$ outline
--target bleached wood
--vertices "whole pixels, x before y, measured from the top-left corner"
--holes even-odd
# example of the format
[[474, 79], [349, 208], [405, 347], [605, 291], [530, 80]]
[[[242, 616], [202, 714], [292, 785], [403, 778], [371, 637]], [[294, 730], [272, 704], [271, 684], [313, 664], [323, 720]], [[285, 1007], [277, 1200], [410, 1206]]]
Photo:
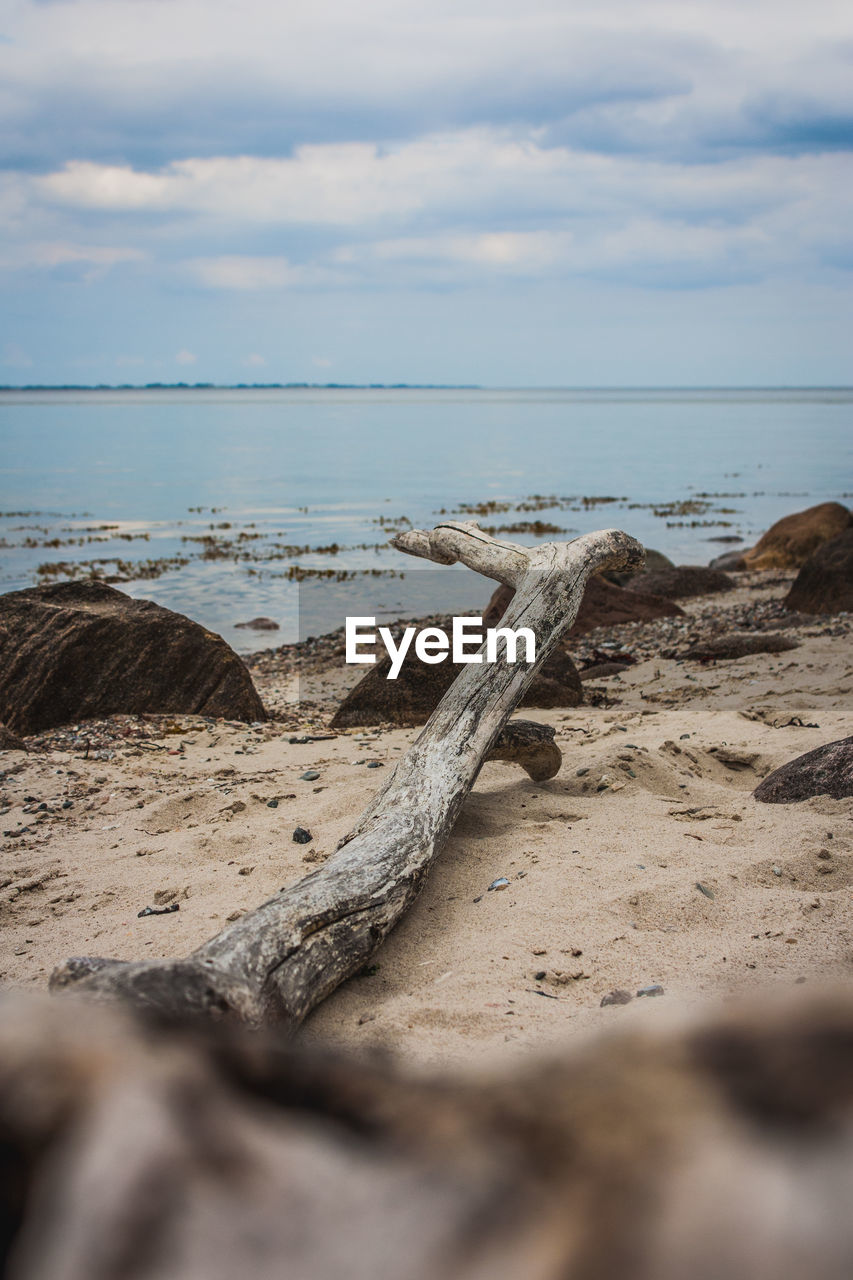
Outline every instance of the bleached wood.
[[445, 564], [457, 561], [516, 590], [502, 627], [530, 627], [536, 638], [536, 663], [472, 663], [463, 669], [393, 773], [333, 856], [319, 869], [231, 925], [184, 959], [127, 963], [90, 958], [71, 959], [52, 976], [53, 991], [70, 985], [97, 998], [121, 998], [171, 1017], [232, 1016], [253, 1024], [274, 1020], [296, 1027], [311, 1009], [367, 961], [418, 894], [500, 732], [541, 665], [575, 619], [589, 575], [603, 569], [639, 568], [645, 556], [641, 544], [616, 529], [587, 534], [568, 543], [547, 543], [531, 549], [495, 540], [470, 522], [444, 522], [430, 533], [412, 531], [393, 540], [398, 549]]

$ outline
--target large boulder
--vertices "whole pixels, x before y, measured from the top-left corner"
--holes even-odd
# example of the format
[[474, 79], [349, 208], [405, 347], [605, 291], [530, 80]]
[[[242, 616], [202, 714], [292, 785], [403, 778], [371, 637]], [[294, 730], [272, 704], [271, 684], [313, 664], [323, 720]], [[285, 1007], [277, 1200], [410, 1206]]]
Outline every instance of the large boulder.
[[182, 615], [148, 601], [136, 600], [103, 583], [89, 581], [53, 584], [0, 596], [0, 717], [13, 732], [30, 734], [75, 720], [100, 717], [116, 713], [194, 713], [246, 721], [261, 721], [268, 718], [245, 665], [223, 639]]
[[759, 540], [754, 547], [742, 554], [745, 568], [752, 570], [800, 568], [818, 548], [853, 526], [853, 512], [838, 502], [826, 502], [783, 518], [774, 524]]
[[771, 803], [796, 803], [818, 795], [827, 795], [836, 799], [853, 796], [853, 736], [822, 746], [800, 756], [780, 767], [763, 780], [753, 793], [756, 800]]
[[[601, 626], [613, 626], [628, 622], [647, 621], [666, 616], [683, 616], [683, 610], [673, 601], [640, 589], [634, 590], [617, 586], [595, 574], [588, 581], [578, 614], [568, 634], [570, 638], [583, 635]], [[493, 593], [483, 617], [485, 626], [494, 627], [500, 621], [514, 594], [511, 588], [502, 585]]]
[[634, 580], [636, 587], [624, 588], [612, 584], [595, 574], [588, 582], [576, 619], [568, 634], [572, 638], [585, 634], [599, 627], [614, 626], [629, 622], [643, 622], [670, 616], [683, 616], [683, 610], [672, 600], [645, 587], [645, 575], [638, 575]]
[[[374, 664], [346, 696], [331, 722], [331, 728], [372, 725], [389, 722], [405, 728], [425, 723], [462, 669], [463, 664], [455, 664], [448, 659], [436, 664], [425, 664], [409, 651], [395, 680], [387, 679], [392, 662], [388, 656]], [[545, 662], [519, 705], [526, 707], [573, 707], [583, 703], [583, 691], [579, 675], [569, 655], [559, 648]]]
[[791, 610], [809, 614], [853, 611], [853, 528], [845, 531], [820, 547], [813, 553], [802, 567], [785, 600], [785, 607]]
[[731, 590], [736, 584], [725, 573], [709, 567], [694, 565], [679, 565], [671, 568], [641, 574], [635, 579], [637, 590], [672, 599], [691, 598]]

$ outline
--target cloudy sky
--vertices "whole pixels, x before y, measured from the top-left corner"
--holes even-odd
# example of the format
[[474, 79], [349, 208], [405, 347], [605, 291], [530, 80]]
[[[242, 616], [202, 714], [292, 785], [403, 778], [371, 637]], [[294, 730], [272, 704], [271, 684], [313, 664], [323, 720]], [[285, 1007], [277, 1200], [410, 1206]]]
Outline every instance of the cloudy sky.
[[196, 381], [403, 381], [530, 385], [849, 384], [853, 306], [853, 5], [843, 0], [357, 0], [5, 0], [0, 15], [0, 383]]

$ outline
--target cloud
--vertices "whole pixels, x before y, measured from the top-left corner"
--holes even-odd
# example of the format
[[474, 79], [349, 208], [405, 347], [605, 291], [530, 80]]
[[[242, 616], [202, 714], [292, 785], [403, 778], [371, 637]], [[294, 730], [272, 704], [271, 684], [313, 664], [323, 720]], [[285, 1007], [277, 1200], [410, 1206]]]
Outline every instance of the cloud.
[[[711, 215], [732, 219], [785, 202], [805, 175], [813, 185], [816, 200], [853, 173], [850, 159], [829, 156], [736, 158], [721, 162], [688, 165], [657, 160], [591, 154], [562, 146], [548, 146], [520, 132], [484, 128], [421, 137], [395, 147], [358, 144], [302, 147], [291, 157], [275, 160], [251, 156], [180, 160], [154, 173], [74, 161], [55, 173], [27, 180], [33, 203], [103, 214], [148, 214], [153, 211], [172, 222], [201, 218], [236, 227], [370, 228], [384, 222], [410, 225], [427, 218], [515, 221], [520, 232], [525, 222], [605, 216], [614, 211], [669, 210], [676, 216]], [[293, 265], [278, 255], [268, 263], [272, 273], [284, 274]], [[243, 255], [217, 255], [221, 270], [243, 259]]]
[[659, 0], [639, 7], [634, 0], [574, 0], [570, 6], [467, 0], [428, 6], [421, 0], [366, 0], [357, 7], [334, 0], [296, 8], [262, 0], [167, 0], [79, 0], [52, 6], [48, 23], [35, 5], [19, 2], [6, 24], [12, 44], [0, 48], [0, 119], [7, 163], [44, 170], [71, 158], [154, 170], [181, 156], [283, 155], [304, 144], [354, 141], [395, 142], [426, 134], [492, 124], [547, 132], [551, 140], [589, 149], [696, 157], [718, 148], [789, 149], [791, 139], [759, 126], [753, 104], [785, 95], [807, 104], [814, 119], [844, 120], [853, 104], [850, 71], [851, 20], [833, 0], [814, 0], [807, 8], [787, 0]]
[[294, 265], [282, 256], [257, 256], [234, 254], [205, 258], [188, 259], [184, 264], [184, 270], [201, 285], [210, 289], [246, 292], [264, 292], [295, 288], [326, 287], [346, 284], [346, 277], [340, 272], [327, 267], [312, 265]]
[[465, 300], [502, 298], [520, 325], [526, 299], [551, 290], [568, 309], [586, 288], [624, 286], [647, 298], [686, 290], [803, 282], [843, 293], [853, 261], [853, 12], [832, 0], [649, 0], [574, 0], [567, 6], [544, 0], [472, 0], [318, 0], [310, 6], [226, 0], [17, 0], [2, 21], [9, 42], [0, 48], [0, 260], [10, 336], [40, 353], [61, 312], [64, 345], [77, 325], [108, 334], [87, 344], [113, 365], [123, 351], [178, 349], [188, 333], [200, 351], [197, 376], [209, 376], [212, 329], [240, 314], [240, 344], [231, 356], [237, 378], [246, 367], [241, 351], [291, 350], [298, 316], [316, 316], [301, 359], [309, 376], [314, 352], [340, 341], [339, 316], [359, 316], [362, 299], [384, 316], [405, 296], [413, 301], [398, 341], [419, 324], [420, 299], [445, 308], [449, 326]]
[[36, 268], [48, 270], [69, 264], [81, 264], [92, 269], [85, 274], [88, 279], [95, 278], [112, 267], [121, 263], [141, 261], [145, 255], [141, 250], [134, 248], [77, 244], [68, 242], [44, 242], [32, 241], [0, 255], [0, 269], [13, 270]]
[[180, 365], [192, 365], [196, 363], [198, 358], [197, 355], [183, 347], [175, 355], [175, 362]]
[[246, 366], [252, 368], [258, 368], [266, 365], [266, 359], [261, 355], [257, 353], [251, 353], [244, 358], [243, 363]]

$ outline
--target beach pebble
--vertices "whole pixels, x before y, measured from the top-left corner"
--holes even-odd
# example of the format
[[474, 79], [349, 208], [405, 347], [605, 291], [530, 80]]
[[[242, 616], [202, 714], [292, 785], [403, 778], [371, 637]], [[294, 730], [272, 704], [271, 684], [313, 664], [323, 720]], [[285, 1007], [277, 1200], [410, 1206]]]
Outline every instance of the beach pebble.
[[315, 770], [309, 770], [300, 776], [300, 780], [310, 781], [314, 781], [320, 778], [320, 773]]
[[292, 836], [293, 841], [299, 844], [305, 844], [310, 842], [313, 838], [312, 834], [306, 829], [300, 826], [295, 829]]
[[653, 984], [639, 989], [636, 994], [638, 998], [643, 997], [656, 997], [664, 994], [664, 989], [662, 985], [658, 984]]
[[627, 990], [617, 988], [605, 995], [600, 1002], [600, 1007], [605, 1007], [615, 1005], [627, 1005], [633, 998]]
[[504, 877], [499, 877], [492, 882], [488, 887], [488, 892], [503, 890], [509, 886], [509, 880]]

